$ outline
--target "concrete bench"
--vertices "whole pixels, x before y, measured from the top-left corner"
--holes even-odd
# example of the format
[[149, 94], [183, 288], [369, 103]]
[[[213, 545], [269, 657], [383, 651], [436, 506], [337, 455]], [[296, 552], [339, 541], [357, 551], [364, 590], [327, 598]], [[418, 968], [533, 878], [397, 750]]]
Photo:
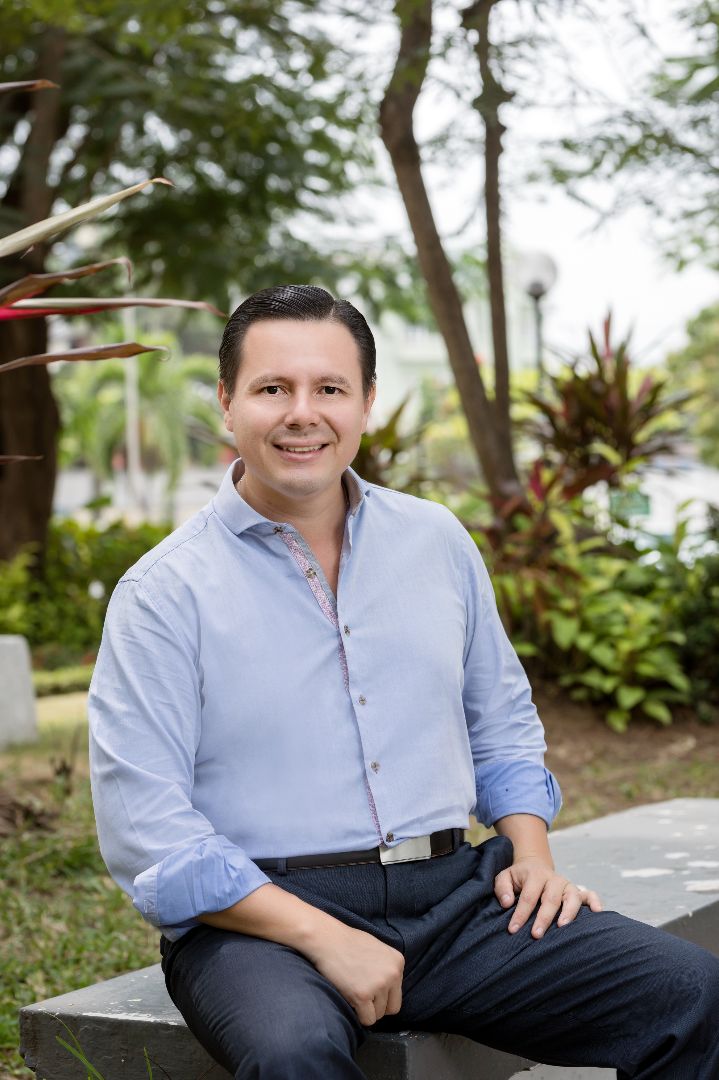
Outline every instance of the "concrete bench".
[[[606, 905], [719, 953], [719, 799], [682, 799], [636, 808], [554, 833], [553, 846], [558, 867], [579, 884], [590, 884], [600, 892]], [[23, 1008], [20, 1013], [21, 1054], [40, 1080], [79, 1080], [86, 1075], [81, 1064], [57, 1043], [56, 1035], [69, 1039], [60, 1019], [73, 1031], [89, 1060], [107, 1080], [147, 1080], [144, 1047], [154, 1065], [154, 1076], [182, 1080], [226, 1080], [228, 1074], [208, 1057], [190, 1033], [166, 994], [159, 965], [154, 966]], [[369, 1080], [555, 1080], [605, 1080], [616, 1075], [613, 1070], [559, 1068], [539, 1065], [483, 1047], [459, 1037], [413, 1033], [370, 1035], [357, 1060]]]

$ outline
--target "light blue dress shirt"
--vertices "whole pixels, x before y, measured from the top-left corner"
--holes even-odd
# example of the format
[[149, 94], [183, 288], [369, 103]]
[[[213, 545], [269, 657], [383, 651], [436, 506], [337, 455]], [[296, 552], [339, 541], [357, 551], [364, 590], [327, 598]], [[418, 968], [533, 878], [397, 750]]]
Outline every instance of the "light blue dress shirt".
[[244, 467], [239, 459], [228, 470], [213, 500], [124, 574], [111, 598], [89, 698], [92, 785], [101, 851], [110, 871], [144, 917], [174, 939], [194, 925], [198, 914], [226, 909], [269, 880], [252, 859], [372, 848], [452, 827], [466, 827], [471, 811], [487, 825], [510, 813], [532, 813], [550, 824], [560, 805], [559, 787], [543, 765], [544, 737], [527, 680], [500, 622], [489, 577], [473, 540], [444, 506], [365, 483], [350, 469], [343, 478], [349, 499], [336, 600], [314, 555], [294, 528], [265, 519], [243, 500], [234, 486]]

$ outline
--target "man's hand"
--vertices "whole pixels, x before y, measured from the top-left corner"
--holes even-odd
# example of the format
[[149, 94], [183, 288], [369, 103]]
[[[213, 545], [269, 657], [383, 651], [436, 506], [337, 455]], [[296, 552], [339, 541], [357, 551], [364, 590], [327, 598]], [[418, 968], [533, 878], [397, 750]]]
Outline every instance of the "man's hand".
[[321, 942], [306, 953], [320, 973], [332, 983], [355, 1010], [361, 1025], [370, 1026], [385, 1015], [395, 1015], [400, 1011], [402, 1000], [402, 980], [404, 968], [404, 957], [399, 951], [385, 944], [370, 934], [354, 929], [334, 919], [336, 925], [327, 927]]
[[542, 938], [559, 910], [558, 926], [562, 926], [574, 920], [581, 906], [586, 903], [592, 911], [602, 911], [602, 905], [597, 893], [575, 885], [557, 873], [542, 857], [529, 855], [518, 859], [508, 868], [500, 873], [495, 880], [495, 893], [501, 905], [505, 908], [511, 907], [517, 894], [516, 909], [508, 929], [510, 933], [516, 933], [527, 921], [537, 905], [541, 901], [531, 932], [535, 939]]
[[269, 882], [263, 885], [227, 910], [199, 915], [200, 921], [219, 928], [279, 942], [299, 951], [331, 982], [355, 1010], [359, 1020], [364, 1026], [370, 1026], [385, 1015], [396, 1015], [401, 1008], [404, 959], [402, 953], [367, 933], [353, 928]]

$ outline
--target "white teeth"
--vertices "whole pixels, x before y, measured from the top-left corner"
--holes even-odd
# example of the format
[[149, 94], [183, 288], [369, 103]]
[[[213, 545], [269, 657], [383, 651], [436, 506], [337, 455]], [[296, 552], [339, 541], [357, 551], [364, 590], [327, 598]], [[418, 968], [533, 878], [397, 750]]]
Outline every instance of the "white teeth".
[[322, 448], [321, 443], [320, 445], [309, 447], [296, 447], [284, 446], [280, 448], [284, 450], [293, 453], [307, 453], [319, 450]]

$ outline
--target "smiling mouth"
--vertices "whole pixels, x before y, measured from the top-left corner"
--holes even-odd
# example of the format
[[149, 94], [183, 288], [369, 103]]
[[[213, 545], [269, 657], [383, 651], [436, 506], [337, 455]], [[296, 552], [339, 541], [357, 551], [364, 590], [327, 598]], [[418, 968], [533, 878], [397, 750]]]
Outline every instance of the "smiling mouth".
[[328, 444], [298, 445], [289, 445], [275, 444], [277, 449], [284, 453], [290, 454], [299, 457], [321, 451]]

